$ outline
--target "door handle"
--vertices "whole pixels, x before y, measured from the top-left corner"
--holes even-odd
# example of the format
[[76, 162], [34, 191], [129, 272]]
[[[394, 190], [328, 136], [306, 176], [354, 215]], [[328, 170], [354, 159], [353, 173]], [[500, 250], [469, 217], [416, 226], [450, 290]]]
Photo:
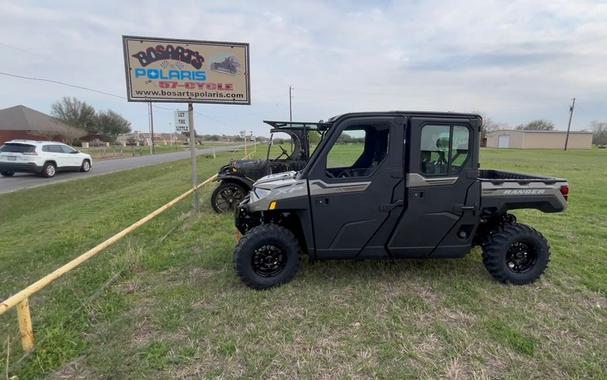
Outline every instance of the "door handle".
[[329, 198], [317, 198], [315, 201], [315, 203], [319, 206], [327, 206], [329, 203]]
[[470, 206], [466, 206], [462, 204], [455, 204], [453, 208], [454, 213], [457, 214], [463, 214], [467, 212], [471, 212], [474, 216], [478, 206], [474, 205]]
[[399, 200], [395, 202], [390, 204], [383, 204], [379, 206], [379, 210], [383, 212], [388, 212], [397, 207], [400, 207], [404, 205], [403, 200]]

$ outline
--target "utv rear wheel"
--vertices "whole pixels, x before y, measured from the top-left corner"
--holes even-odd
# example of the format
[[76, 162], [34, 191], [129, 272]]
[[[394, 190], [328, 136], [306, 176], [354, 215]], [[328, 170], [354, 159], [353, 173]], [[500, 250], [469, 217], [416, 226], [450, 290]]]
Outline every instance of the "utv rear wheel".
[[216, 188], [212, 194], [211, 199], [212, 208], [218, 213], [232, 212], [240, 203], [246, 194], [246, 190], [242, 186], [232, 182], [222, 182], [219, 187]]
[[536, 230], [526, 225], [515, 223], [508, 223], [503, 225], [490, 236], [486, 245], [483, 246], [483, 263], [492, 276], [499, 281], [520, 285], [531, 283], [538, 279], [545, 271], [550, 260], [550, 248], [546, 239]]
[[298, 241], [294, 234], [286, 228], [272, 224], [265, 224], [256, 227], [247, 232], [241, 239], [234, 252], [235, 269], [238, 275], [245, 284], [253, 289], [262, 290], [286, 283], [292, 280], [298, 270], [300, 249]]

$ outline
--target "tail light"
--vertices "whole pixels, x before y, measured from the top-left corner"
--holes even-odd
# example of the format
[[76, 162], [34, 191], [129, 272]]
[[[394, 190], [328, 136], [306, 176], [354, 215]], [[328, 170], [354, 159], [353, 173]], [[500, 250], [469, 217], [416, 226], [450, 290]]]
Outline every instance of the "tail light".
[[560, 187], [560, 192], [563, 196], [565, 200], [568, 200], [569, 188], [569, 186], [568, 185], [564, 185]]

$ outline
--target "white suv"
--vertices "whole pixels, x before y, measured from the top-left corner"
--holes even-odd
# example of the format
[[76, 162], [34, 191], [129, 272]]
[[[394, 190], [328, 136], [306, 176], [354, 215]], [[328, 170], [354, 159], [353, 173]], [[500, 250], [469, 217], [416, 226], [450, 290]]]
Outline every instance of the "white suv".
[[47, 141], [23, 140], [10, 140], [0, 147], [0, 175], [7, 177], [13, 176], [15, 172], [26, 172], [39, 174], [45, 177], [52, 177], [59, 171], [78, 170], [84, 172], [88, 172], [92, 166], [92, 160], [89, 154], [82, 153], [75, 149], [65, 144], [59, 142]]

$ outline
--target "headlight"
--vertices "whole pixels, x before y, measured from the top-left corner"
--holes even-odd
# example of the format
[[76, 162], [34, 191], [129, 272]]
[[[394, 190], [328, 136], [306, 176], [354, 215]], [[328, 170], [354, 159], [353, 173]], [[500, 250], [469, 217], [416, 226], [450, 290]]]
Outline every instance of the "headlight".
[[262, 199], [267, 196], [271, 193], [271, 190], [263, 189], [259, 188], [255, 188], [254, 191], [254, 192], [258, 199]]

